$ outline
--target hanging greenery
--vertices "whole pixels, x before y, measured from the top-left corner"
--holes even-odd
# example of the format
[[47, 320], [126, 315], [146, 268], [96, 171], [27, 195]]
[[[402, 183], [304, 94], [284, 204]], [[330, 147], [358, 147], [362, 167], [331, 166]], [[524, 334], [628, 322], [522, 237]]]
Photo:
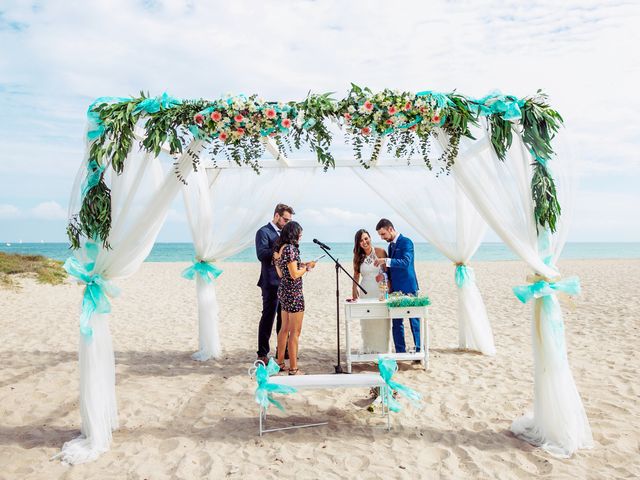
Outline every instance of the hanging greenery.
[[[493, 93], [481, 99], [473, 99], [454, 92], [446, 94], [432, 91], [413, 93], [386, 89], [379, 92], [352, 84], [347, 97], [336, 101], [330, 94], [310, 94], [301, 102], [270, 102], [257, 97], [241, 95], [210, 101], [204, 99], [183, 101], [164, 94], [154, 98], [142, 92], [135, 98], [99, 98], [89, 108], [89, 161], [80, 212], [71, 219], [67, 232], [73, 248], [79, 248], [82, 237], [101, 241], [106, 248], [111, 224], [111, 206], [110, 191], [104, 179], [104, 172], [108, 167], [116, 174], [122, 173], [126, 159], [136, 141], [136, 127], [144, 150], [158, 156], [164, 147], [174, 156], [180, 154], [195, 138], [204, 141], [206, 150], [214, 160], [222, 158], [240, 165], [247, 165], [259, 172], [259, 159], [264, 155], [267, 141], [272, 140], [282, 154], [305, 147], [311, 150], [325, 170], [336, 166], [331, 152], [332, 134], [329, 128], [330, 121], [343, 126], [348, 144], [352, 145], [355, 157], [367, 169], [378, 159], [383, 148], [391, 155], [404, 159], [423, 157], [426, 167], [439, 173], [448, 173], [455, 162], [461, 137], [473, 138], [470, 127], [479, 126], [481, 117], [485, 117], [493, 148], [500, 159], [504, 160], [512, 142], [514, 132], [521, 134], [534, 159], [534, 172], [532, 186], [535, 215], [539, 225], [554, 230], [560, 211], [554, 181], [545, 163], [553, 156], [552, 139], [562, 124], [562, 117], [546, 103], [546, 96], [539, 91], [535, 97], [522, 99], [512, 96]], [[430, 155], [431, 143], [438, 132], [444, 133], [442, 155], [434, 162]], [[197, 170], [199, 159], [193, 156], [193, 166]]]

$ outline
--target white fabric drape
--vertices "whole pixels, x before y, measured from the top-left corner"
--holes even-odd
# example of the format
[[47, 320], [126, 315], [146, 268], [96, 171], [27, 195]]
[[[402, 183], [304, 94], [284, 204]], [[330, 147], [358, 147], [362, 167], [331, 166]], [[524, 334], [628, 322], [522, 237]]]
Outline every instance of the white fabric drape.
[[[280, 168], [264, 168], [259, 175], [242, 168], [215, 170], [210, 181], [204, 168], [200, 168], [191, 178], [183, 190], [187, 215], [189, 221], [197, 261], [203, 260], [212, 263], [218, 262], [247, 248], [254, 240], [256, 230], [272, 218], [274, 206], [278, 203], [294, 205], [300, 193], [317, 168], [292, 169]], [[218, 327], [219, 308], [216, 296], [215, 280], [209, 283], [199, 275], [196, 275], [199, 327], [199, 350], [191, 356], [194, 360], [203, 361], [220, 356], [221, 351]]]
[[[504, 162], [499, 160], [485, 135], [480, 144], [462, 139], [460, 154], [453, 168], [457, 181], [485, 219], [507, 245], [524, 260], [539, 275], [553, 279], [560, 275], [554, 264], [560, 254], [566, 238], [566, 229], [571, 217], [571, 176], [567, 169], [571, 158], [563, 156], [562, 144], [556, 139], [555, 144], [559, 157], [550, 162], [550, 167], [559, 170], [555, 176], [560, 200], [563, 209], [558, 231], [549, 245], [542, 250], [538, 248], [538, 240], [531, 193], [532, 159], [520, 135], [514, 135], [514, 142]], [[514, 434], [558, 456], [568, 457], [580, 448], [589, 448], [592, 444], [591, 430], [568, 363], [562, 314], [556, 295], [534, 299], [532, 333], [534, 360], [534, 412], [515, 420], [511, 428]]]
[[[444, 255], [456, 264], [467, 264], [478, 248], [486, 230], [486, 224], [450, 175], [437, 177], [423, 167], [387, 166], [367, 169], [356, 168], [352, 170], [412, 227]], [[493, 335], [484, 304], [470, 267], [466, 267], [469, 272], [467, 280], [458, 286], [459, 348], [477, 350], [488, 355], [495, 354]]]
[[[188, 151], [198, 154], [201, 142], [195, 142], [178, 160], [169, 172], [163, 173], [158, 159], [140, 152], [140, 145], [134, 145], [126, 162], [126, 167], [121, 175], [106, 175], [110, 179], [112, 214], [112, 227], [108, 240], [111, 249], [106, 249], [100, 244], [92, 274], [98, 274], [107, 281], [128, 277], [136, 272], [149, 253], [166, 216], [167, 211], [181, 184], [176, 175], [176, 168], [183, 177], [187, 177], [193, 167]], [[117, 407], [115, 391], [115, 372], [114, 355], [107, 314], [94, 314], [89, 321], [94, 333], [89, 340], [80, 335], [79, 357], [81, 433], [79, 437], [64, 444], [58, 456], [65, 462], [75, 464], [91, 461], [109, 449], [113, 431], [118, 427]], [[86, 173], [87, 160], [85, 159], [77, 176], [70, 202], [70, 215], [78, 213], [81, 187]], [[86, 242], [74, 255], [86, 265], [88, 259]]]

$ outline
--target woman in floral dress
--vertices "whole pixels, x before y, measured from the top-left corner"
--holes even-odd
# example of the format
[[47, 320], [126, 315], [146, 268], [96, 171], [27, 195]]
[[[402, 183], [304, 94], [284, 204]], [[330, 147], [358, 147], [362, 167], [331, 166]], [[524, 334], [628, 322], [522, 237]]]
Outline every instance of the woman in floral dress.
[[274, 262], [281, 280], [278, 290], [278, 298], [282, 307], [282, 325], [277, 340], [278, 346], [277, 350], [278, 354], [277, 361], [282, 371], [286, 371], [284, 358], [285, 346], [288, 347], [290, 367], [288, 371], [289, 375], [297, 375], [302, 374], [297, 365], [298, 344], [304, 315], [304, 302], [302, 276], [311, 269], [315, 267], [315, 262], [304, 263], [300, 262], [299, 244], [302, 234], [302, 228], [299, 223], [292, 221], [284, 226], [275, 245]]

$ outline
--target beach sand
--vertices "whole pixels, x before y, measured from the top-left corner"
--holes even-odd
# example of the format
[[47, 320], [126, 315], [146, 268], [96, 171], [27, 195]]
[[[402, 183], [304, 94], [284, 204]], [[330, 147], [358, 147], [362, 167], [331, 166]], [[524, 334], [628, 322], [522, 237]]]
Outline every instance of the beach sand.
[[[456, 297], [452, 265], [445, 263], [420, 263], [417, 268], [421, 286], [430, 296], [431, 363], [428, 372], [413, 364], [401, 364], [398, 380], [424, 394], [425, 408], [416, 411], [403, 401], [404, 410], [392, 416], [392, 430], [386, 433], [384, 419], [361, 406], [368, 392], [355, 389], [300, 392], [283, 399], [285, 414], [270, 408], [270, 425], [329, 420], [329, 426], [258, 435], [257, 406], [253, 400], [254, 383], [246, 373], [255, 358], [257, 324], [261, 308], [257, 264], [221, 264], [225, 271], [218, 281], [223, 359], [201, 363], [189, 359], [197, 347], [195, 285], [179, 276], [186, 263], [145, 263], [135, 277], [117, 282], [123, 294], [113, 302], [111, 325], [115, 348], [120, 429], [115, 432], [111, 450], [94, 462], [71, 467], [48, 459], [79, 432], [77, 344], [81, 287], [71, 283], [52, 288], [25, 278], [21, 291], [0, 290], [0, 479], [38, 479], [300, 478], [498, 478], [502, 479], [539, 477], [595, 479], [640, 477], [640, 356], [636, 350], [640, 339], [640, 260], [561, 261], [560, 267], [566, 275], [580, 275], [583, 291], [574, 311], [564, 308], [569, 360], [593, 430], [595, 448], [577, 452], [571, 459], [558, 459], [513, 437], [508, 430], [512, 420], [532, 407], [533, 384], [530, 305], [521, 305], [511, 293], [512, 285], [522, 284], [528, 270], [522, 262], [492, 262], [473, 265], [493, 326], [497, 350], [495, 357], [457, 351]], [[325, 263], [304, 279], [307, 310], [301, 337], [300, 367], [308, 373], [332, 373], [335, 362], [335, 335], [334, 270]], [[350, 293], [350, 285], [342, 278], [343, 299]], [[356, 370], [375, 371], [373, 365]]]

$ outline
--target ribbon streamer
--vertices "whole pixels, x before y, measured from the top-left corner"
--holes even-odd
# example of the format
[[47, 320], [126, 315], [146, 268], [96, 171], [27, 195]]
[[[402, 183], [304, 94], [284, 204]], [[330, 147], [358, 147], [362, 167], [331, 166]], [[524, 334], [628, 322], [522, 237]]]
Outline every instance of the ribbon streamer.
[[155, 113], [163, 109], [167, 109], [177, 105], [179, 105], [183, 102], [181, 100], [170, 96], [165, 92], [160, 96], [147, 98], [143, 100], [137, 105], [133, 111], [134, 115], [143, 111], [147, 113]]
[[378, 367], [381, 375], [388, 387], [386, 390], [386, 396], [385, 400], [390, 410], [394, 412], [398, 412], [401, 410], [401, 406], [397, 400], [393, 396], [393, 391], [395, 391], [407, 398], [417, 407], [421, 407], [421, 395], [416, 391], [393, 380], [392, 377], [398, 369], [395, 359], [378, 356]]
[[223, 270], [213, 264], [208, 262], [204, 260], [194, 260], [193, 264], [184, 270], [181, 275], [185, 278], [189, 280], [193, 280], [196, 274], [201, 276], [207, 283], [211, 283], [212, 280], [218, 278], [223, 272]]
[[424, 96], [428, 96], [432, 98], [436, 103], [439, 108], [445, 108], [443, 107], [454, 105], [453, 101], [445, 94], [439, 92], [435, 92], [430, 90], [425, 91], [417, 92], [416, 96], [419, 97]]
[[99, 97], [90, 105], [87, 111], [88, 124], [87, 139], [91, 142], [100, 137], [104, 132], [104, 125], [102, 124], [102, 120], [99, 113], [93, 110], [96, 105], [114, 102], [121, 102], [130, 100], [130, 98], [122, 97]]
[[274, 405], [283, 412], [284, 408], [279, 402], [273, 398], [272, 394], [277, 393], [286, 394], [293, 393], [297, 391], [294, 387], [269, 383], [269, 377], [278, 373], [280, 369], [276, 362], [271, 358], [266, 368], [263, 363], [259, 361], [255, 375], [256, 375], [257, 387], [255, 391], [255, 400], [260, 406], [266, 409], [268, 408], [270, 403]]
[[111, 313], [111, 306], [108, 297], [115, 297], [119, 295], [119, 290], [106, 279], [99, 274], [95, 273], [90, 273], [93, 271], [98, 251], [97, 245], [91, 242], [87, 242], [86, 247], [86, 252], [91, 262], [84, 264], [74, 257], [69, 257], [65, 262], [63, 266], [67, 273], [86, 285], [83, 295], [82, 310], [80, 320], [80, 331], [85, 340], [89, 340], [93, 334], [93, 330], [90, 325], [90, 319], [94, 313]]
[[101, 176], [105, 169], [105, 166], [100, 166], [95, 160], [91, 160], [87, 166], [87, 175], [84, 181], [82, 189], [82, 199], [86, 196], [89, 191], [99, 183]]
[[525, 101], [514, 96], [510, 95], [502, 95], [499, 91], [495, 91], [478, 100], [469, 100], [469, 107], [472, 112], [480, 116], [488, 116], [494, 114], [499, 114], [505, 120], [513, 120], [522, 118], [522, 113], [520, 108], [525, 105]]
[[538, 276], [533, 276], [531, 280], [535, 280], [531, 284], [522, 286], [516, 286], [512, 288], [515, 295], [522, 303], [526, 303], [533, 298], [539, 298], [551, 295], [561, 292], [570, 295], [579, 295], [581, 290], [579, 278], [575, 276], [554, 282], [547, 279], [543, 279]]
[[473, 279], [473, 270], [465, 264], [456, 264], [455, 277], [455, 282], [458, 287], [463, 287], [464, 284]]

